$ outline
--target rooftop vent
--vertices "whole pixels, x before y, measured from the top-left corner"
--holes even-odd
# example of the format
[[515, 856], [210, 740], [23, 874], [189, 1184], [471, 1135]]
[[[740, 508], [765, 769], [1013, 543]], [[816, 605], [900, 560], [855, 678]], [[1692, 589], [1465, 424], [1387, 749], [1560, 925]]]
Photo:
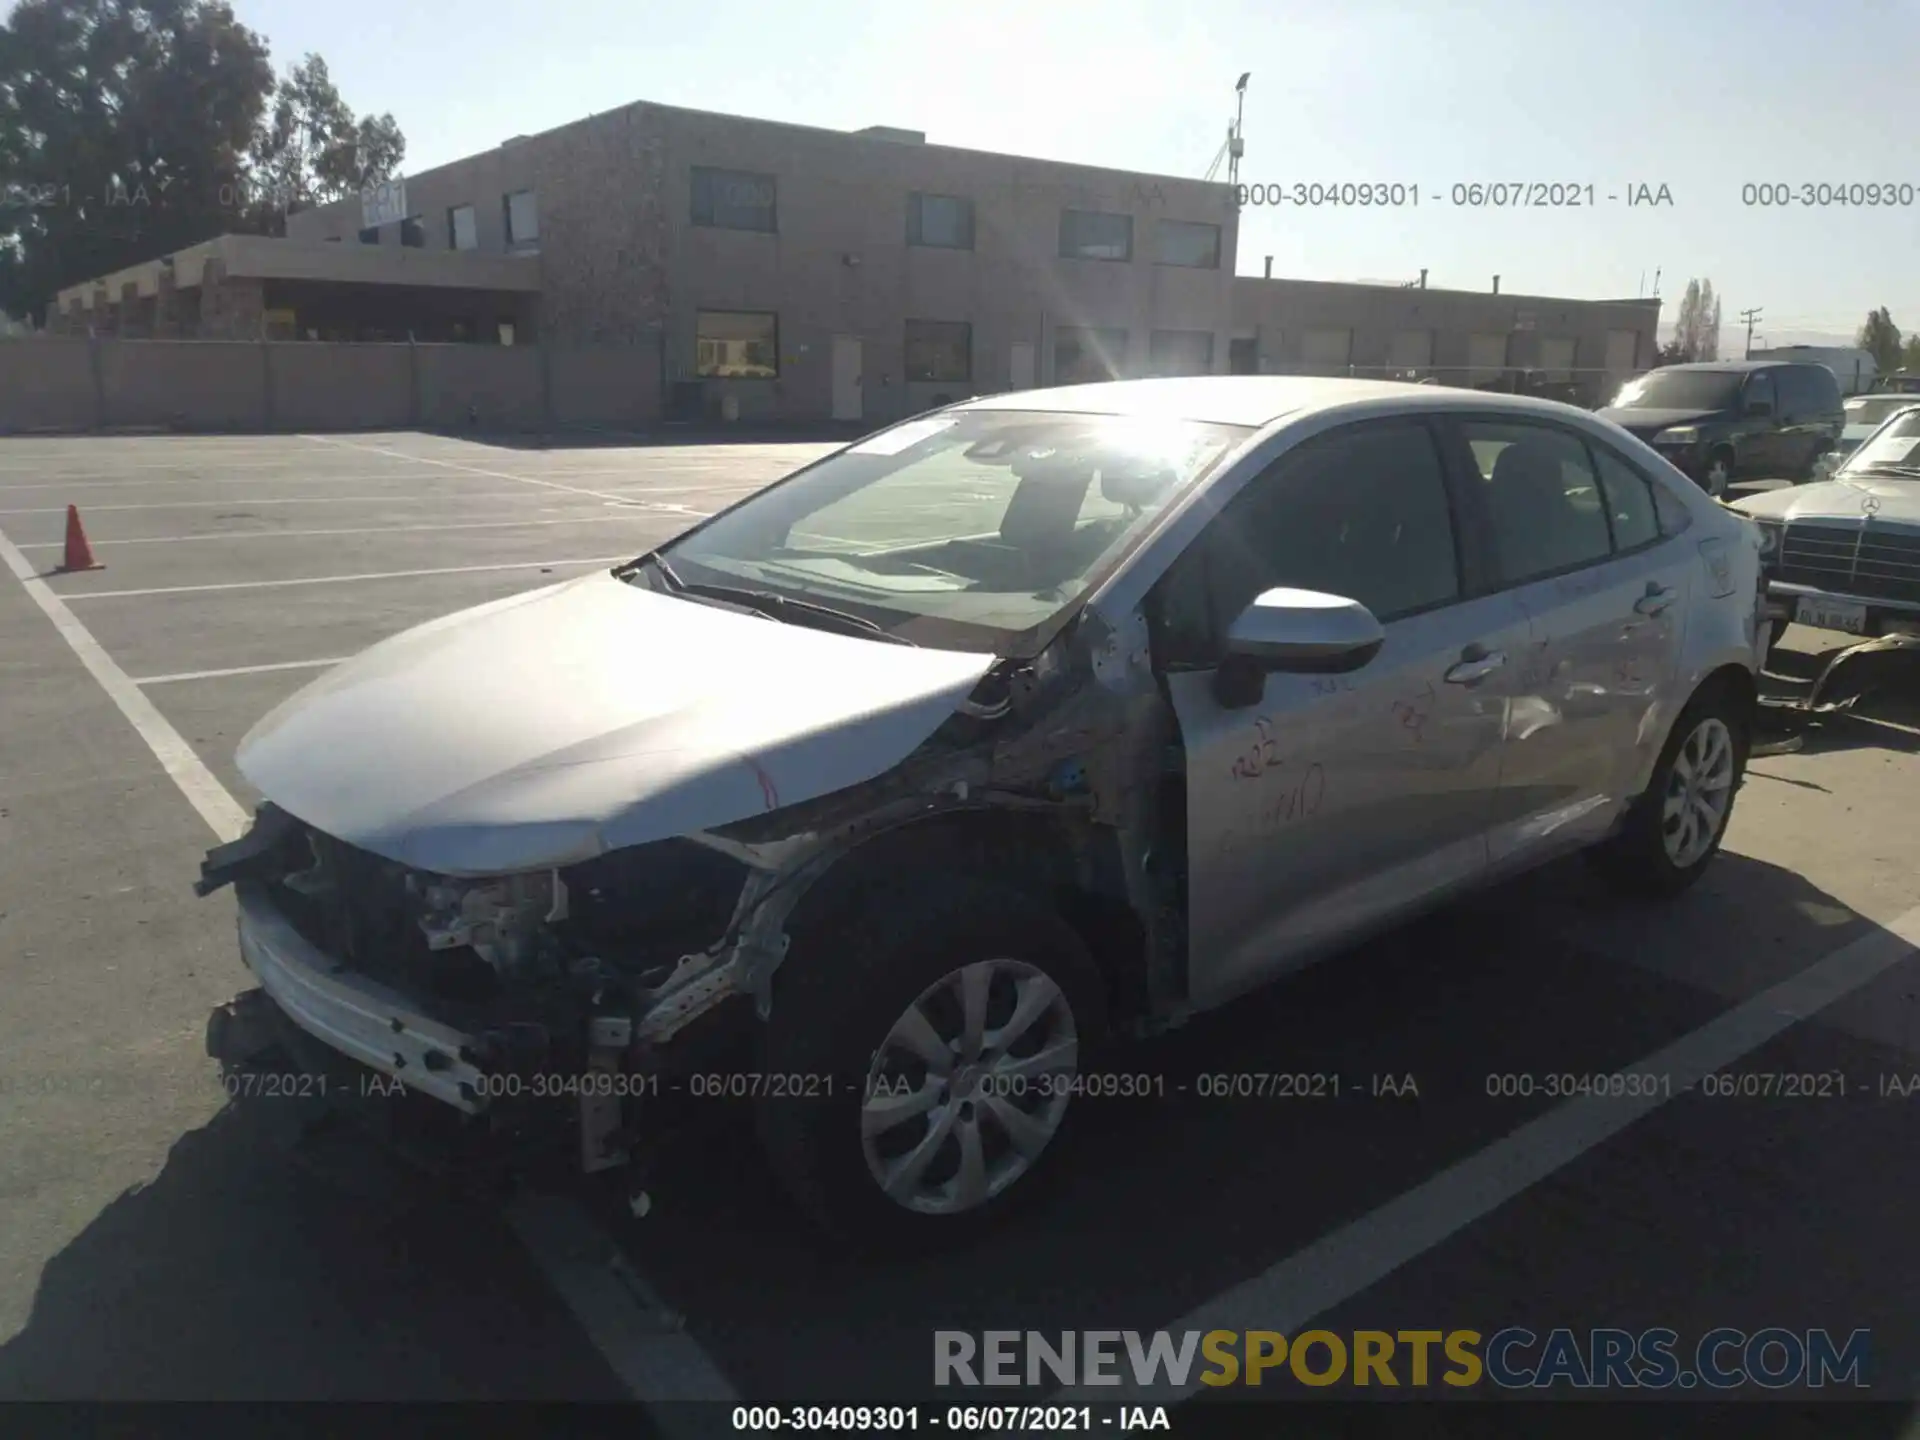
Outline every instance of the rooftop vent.
[[851, 133], [867, 137], [907, 144], [923, 144], [927, 141], [925, 132], [887, 126], [869, 126]]

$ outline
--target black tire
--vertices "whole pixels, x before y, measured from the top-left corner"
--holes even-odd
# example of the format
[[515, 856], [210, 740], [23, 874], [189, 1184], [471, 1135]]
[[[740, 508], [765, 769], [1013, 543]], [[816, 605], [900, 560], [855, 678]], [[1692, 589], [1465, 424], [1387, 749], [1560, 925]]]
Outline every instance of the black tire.
[[[1715, 680], [1695, 695], [1673, 726], [1643, 794], [1634, 802], [1617, 833], [1588, 852], [1589, 858], [1609, 880], [1624, 891], [1651, 898], [1674, 897], [1698, 881], [1720, 849], [1743, 777], [1751, 743], [1751, 710], [1731, 684]], [[1666, 844], [1664, 810], [1678, 755], [1691, 736], [1711, 719], [1725, 725], [1732, 743], [1732, 765], [1726, 810], [1709, 845], [1687, 864], [1678, 863]]]
[[801, 936], [776, 974], [771, 1012], [762, 1034], [760, 1066], [767, 1075], [832, 1077], [830, 1094], [761, 1097], [755, 1114], [761, 1143], [773, 1171], [805, 1212], [836, 1238], [857, 1248], [884, 1251], [919, 1250], [969, 1238], [1033, 1198], [1057, 1172], [1075, 1119], [1070, 1102], [1053, 1136], [1026, 1170], [985, 1202], [959, 1213], [932, 1215], [916, 1211], [886, 1195], [870, 1168], [861, 1135], [861, 1111], [869, 1074], [893, 1025], [924, 992], [960, 967], [983, 960], [1013, 960], [1043, 973], [1057, 986], [1070, 1012], [1078, 1046], [1077, 1073], [1085, 1075], [1105, 1040], [1105, 996], [1099, 972], [1079, 935], [1044, 904], [1002, 883], [943, 877], [884, 892], [814, 934]]

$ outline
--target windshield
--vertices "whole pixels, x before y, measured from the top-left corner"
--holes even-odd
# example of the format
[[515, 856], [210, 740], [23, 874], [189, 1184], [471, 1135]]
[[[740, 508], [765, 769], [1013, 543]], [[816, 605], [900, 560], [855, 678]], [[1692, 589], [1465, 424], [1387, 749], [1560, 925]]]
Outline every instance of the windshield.
[[1920, 409], [1911, 409], [1906, 413], [1888, 422], [1855, 451], [1839, 471], [1840, 475], [1854, 474], [1878, 468], [1920, 466]]
[[899, 425], [835, 453], [696, 529], [660, 551], [684, 583], [745, 587], [848, 611], [918, 644], [1016, 654], [1117, 565], [1159, 515], [1252, 431], [1242, 427], [1173, 420], [984, 409], [952, 412]]
[[1902, 409], [1914, 406], [1917, 400], [1911, 396], [1897, 396], [1851, 399], [1845, 402], [1845, 422], [1848, 428], [1877, 425]]
[[1713, 371], [1657, 370], [1628, 383], [1615, 398], [1614, 406], [1618, 408], [1696, 410], [1730, 409], [1735, 405], [1744, 376], [1743, 372]]

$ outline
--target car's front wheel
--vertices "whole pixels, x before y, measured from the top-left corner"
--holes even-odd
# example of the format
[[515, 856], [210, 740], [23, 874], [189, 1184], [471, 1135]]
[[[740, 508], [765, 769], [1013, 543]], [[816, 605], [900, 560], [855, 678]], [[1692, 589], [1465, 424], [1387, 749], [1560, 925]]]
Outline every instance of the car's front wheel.
[[763, 1086], [756, 1119], [770, 1165], [803, 1209], [842, 1239], [873, 1247], [921, 1246], [972, 1234], [1033, 1193], [1061, 1151], [1073, 1093], [1104, 1033], [1104, 996], [1098, 971], [1079, 936], [1058, 915], [1017, 890], [989, 882], [947, 880], [899, 892], [796, 945], [778, 972], [760, 1062], [769, 1078], [787, 1076], [778, 1094]]
[[1750, 745], [1750, 715], [1732, 685], [1716, 682], [1694, 697], [1676, 722], [1645, 790], [1625, 818], [1618, 832], [1589, 855], [1612, 880], [1631, 891], [1657, 897], [1676, 895], [1697, 881], [1721, 846], [1744, 772]]

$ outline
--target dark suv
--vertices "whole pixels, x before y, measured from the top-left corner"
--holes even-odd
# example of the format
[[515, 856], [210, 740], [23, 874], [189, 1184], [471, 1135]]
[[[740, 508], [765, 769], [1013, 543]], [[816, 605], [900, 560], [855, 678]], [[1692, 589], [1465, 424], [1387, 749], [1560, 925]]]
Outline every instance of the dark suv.
[[1730, 480], [1751, 477], [1781, 477], [1799, 480], [1812, 476], [1817, 460], [1837, 443], [1845, 424], [1842, 399], [1835, 373], [1817, 362], [1706, 362], [1663, 367], [1629, 383], [1600, 415], [1649, 443], [1715, 497], [1723, 495]]

